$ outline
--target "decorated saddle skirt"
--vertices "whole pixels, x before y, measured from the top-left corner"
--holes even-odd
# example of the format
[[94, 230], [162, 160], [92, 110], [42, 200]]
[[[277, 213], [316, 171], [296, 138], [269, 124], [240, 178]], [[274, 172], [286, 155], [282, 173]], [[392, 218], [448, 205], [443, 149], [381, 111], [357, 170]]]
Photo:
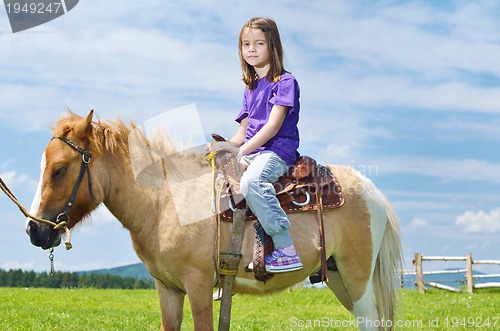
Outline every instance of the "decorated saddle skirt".
[[[344, 200], [341, 187], [337, 179], [327, 167], [317, 164], [315, 160], [307, 156], [301, 156], [286, 175], [282, 176], [274, 185], [280, 205], [287, 214], [318, 209], [318, 200], [322, 200], [322, 209], [337, 208], [343, 206]], [[215, 155], [214, 197], [217, 210], [222, 220], [230, 222], [233, 218], [233, 211], [237, 208], [246, 210], [246, 220], [256, 220], [255, 216], [247, 206], [244, 198], [240, 190], [240, 180], [245, 170], [244, 166], [237, 161], [233, 154], [227, 153], [220, 153]]]

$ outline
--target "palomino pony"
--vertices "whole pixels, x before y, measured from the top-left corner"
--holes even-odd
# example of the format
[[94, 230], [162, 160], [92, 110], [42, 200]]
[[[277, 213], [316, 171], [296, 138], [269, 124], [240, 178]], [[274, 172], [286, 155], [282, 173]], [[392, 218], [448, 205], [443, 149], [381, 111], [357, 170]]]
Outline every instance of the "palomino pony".
[[[212, 214], [195, 222], [183, 222], [180, 215], [210, 208], [212, 185], [210, 166], [202, 152], [172, 153], [172, 149], [161, 139], [147, 142], [148, 146], [157, 150], [165, 147], [165, 162], [161, 162], [162, 176], [144, 174], [151, 180], [160, 182], [153, 185], [141, 185], [134, 174], [131, 159], [137, 156], [129, 144], [129, 136], [134, 129], [119, 121], [92, 121], [92, 111], [84, 118], [71, 113], [59, 120], [53, 131], [54, 138], [48, 143], [42, 158], [40, 183], [31, 208], [31, 215], [55, 221], [71, 205], [68, 215], [70, 229], [96, 209], [98, 203], [103, 203], [130, 233], [134, 249], [156, 282], [161, 308], [162, 330], [180, 330], [183, 316], [183, 304], [186, 293], [189, 299], [196, 330], [213, 330], [212, 295], [216, 283], [217, 227], [216, 216]], [[335, 259], [338, 271], [329, 271], [327, 284], [343, 305], [355, 316], [358, 327], [363, 330], [392, 329], [398, 289], [397, 274], [401, 264], [401, 247], [397, 217], [386, 199], [366, 177], [348, 167], [330, 166], [343, 188], [345, 203], [342, 208], [325, 211], [324, 218], [326, 253]], [[235, 293], [263, 294], [282, 290], [300, 282], [320, 268], [319, 234], [315, 211], [288, 215], [291, 222], [291, 235], [304, 266], [302, 270], [278, 274], [266, 282], [257, 281], [253, 274], [245, 271], [245, 266], [251, 262], [254, 236], [252, 222], [245, 222], [242, 256], [233, 289]], [[46, 249], [59, 245], [64, 231], [28, 219], [27, 231], [33, 244]], [[196, 176], [185, 182], [188, 188], [182, 192], [186, 210], [179, 211], [170, 182], [173, 175], [164, 168], [182, 169], [182, 174], [208, 174], [208, 176]], [[83, 151], [93, 154], [88, 166], [90, 176], [83, 175], [78, 193], [72, 204], [66, 204], [74, 189], [81, 168]], [[221, 245], [223, 249], [229, 247], [231, 223], [223, 223], [220, 230]]]

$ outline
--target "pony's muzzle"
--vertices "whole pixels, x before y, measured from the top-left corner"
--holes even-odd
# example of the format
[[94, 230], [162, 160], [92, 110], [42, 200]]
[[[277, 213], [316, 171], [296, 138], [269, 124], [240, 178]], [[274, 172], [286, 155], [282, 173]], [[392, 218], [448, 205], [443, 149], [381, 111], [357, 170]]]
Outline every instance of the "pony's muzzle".
[[40, 247], [45, 250], [53, 247], [57, 247], [61, 242], [61, 235], [59, 231], [55, 230], [52, 226], [44, 224], [40, 224], [30, 219], [27, 224], [26, 231], [30, 238], [31, 243], [36, 247]]

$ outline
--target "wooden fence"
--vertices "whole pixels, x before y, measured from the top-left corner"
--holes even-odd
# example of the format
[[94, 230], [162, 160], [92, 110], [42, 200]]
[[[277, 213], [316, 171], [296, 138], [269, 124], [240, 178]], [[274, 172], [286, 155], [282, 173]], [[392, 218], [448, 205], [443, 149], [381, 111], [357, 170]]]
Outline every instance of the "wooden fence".
[[[405, 271], [402, 276], [415, 275], [415, 283], [419, 293], [425, 293], [425, 286], [429, 286], [455, 292], [463, 292], [463, 290], [459, 288], [446, 285], [431, 281], [427, 282], [425, 281], [424, 276], [429, 275], [454, 274], [465, 273], [466, 292], [472, 293], [474, 289], [485, 288], [500, 288], [500, 282], [494, 282], [478, 283], [474, 284], [474, 279], [500, 278], [500, 274], [473, 274], [473, 265], [486, 264], [495, 264], [500, 265], [500, 260], [473, 260], [471, 253], [464, 257], [429, 256], [425, 256], [420, 253], [415, 253], [413, 264], [415, 267], [415, 271]], [[422, 263], [424, 261], [465, 261], [465, 268], [461, 269], [453, 269], [434, 271], [424, 271]]]

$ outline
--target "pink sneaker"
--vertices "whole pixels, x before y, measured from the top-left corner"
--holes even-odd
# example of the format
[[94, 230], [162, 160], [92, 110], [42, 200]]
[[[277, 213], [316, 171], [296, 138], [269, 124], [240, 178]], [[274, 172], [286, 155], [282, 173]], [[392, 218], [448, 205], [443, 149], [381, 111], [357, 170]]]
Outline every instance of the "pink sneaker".
[[269, 255], [265, 257], [265, 263], [266, 271], [272, 273], [277, 273], [293, 271], [299, 270], [303, 268], [300, 258], [297, 254], [290, 256], [284, 253], [282, 249], [277, 249]]

